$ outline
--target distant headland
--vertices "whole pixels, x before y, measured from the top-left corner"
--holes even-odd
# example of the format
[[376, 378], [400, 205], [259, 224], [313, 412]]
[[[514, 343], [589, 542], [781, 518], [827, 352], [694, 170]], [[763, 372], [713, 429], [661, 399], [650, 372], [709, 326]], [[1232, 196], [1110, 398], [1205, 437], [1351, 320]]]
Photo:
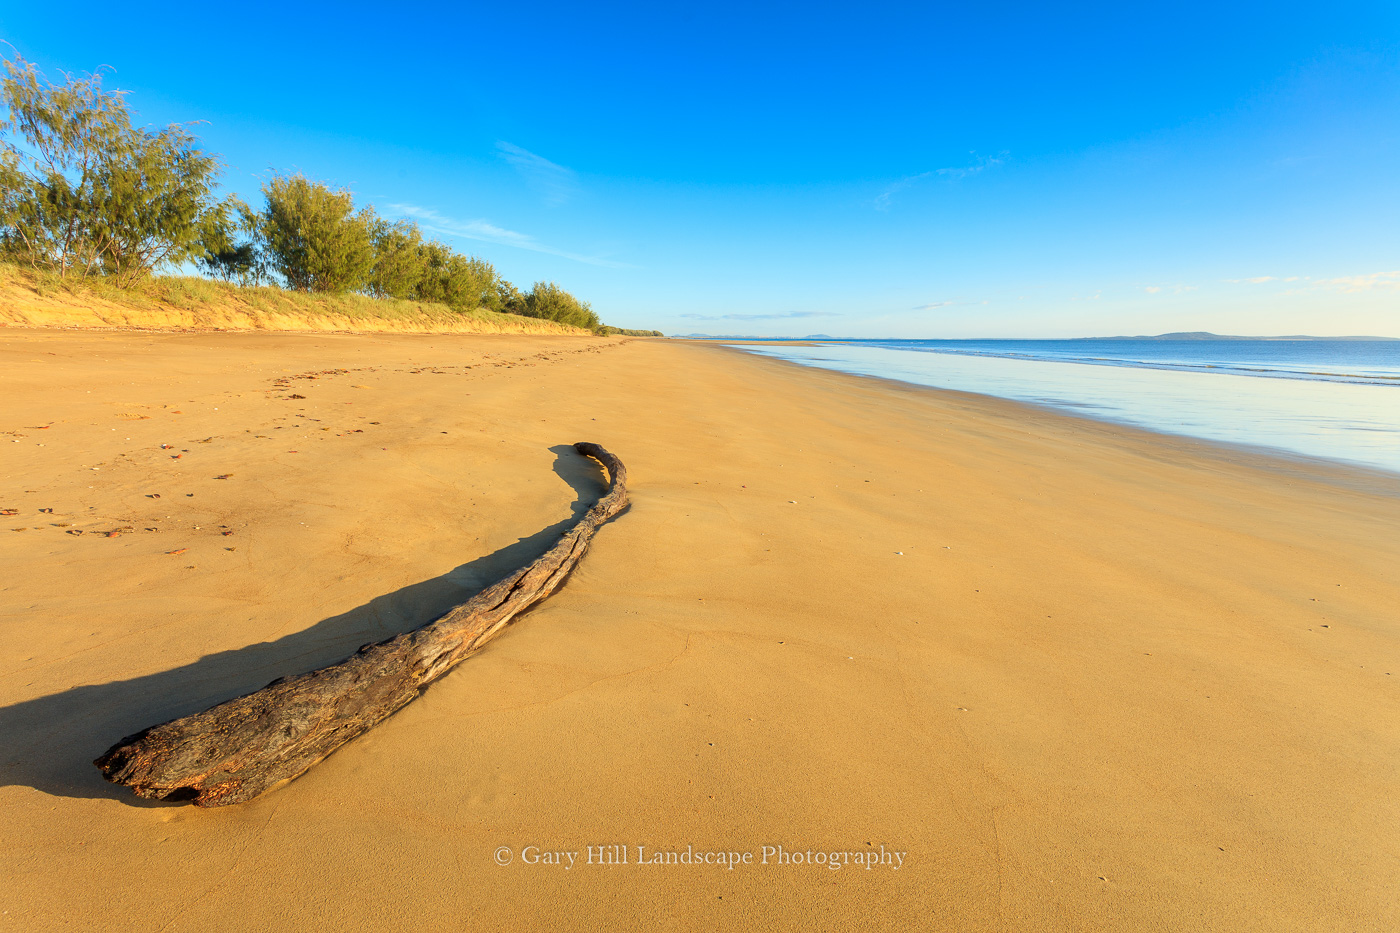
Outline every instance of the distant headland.
[[1305, 335], [1259, 336], [1222, 335], [1198, 331], [1196, 332], [1177, 332], [1155, 335], [1148, 335], [1105, 337], [1069, 338], [1080, 340], [1151, 340], [1174, 341], [1306, 341], [1318, 340], [1339, 341], [1391, 341], [1400, 339], [1395, 337], [1367, 336], [1329, 336], [1325, 337]]

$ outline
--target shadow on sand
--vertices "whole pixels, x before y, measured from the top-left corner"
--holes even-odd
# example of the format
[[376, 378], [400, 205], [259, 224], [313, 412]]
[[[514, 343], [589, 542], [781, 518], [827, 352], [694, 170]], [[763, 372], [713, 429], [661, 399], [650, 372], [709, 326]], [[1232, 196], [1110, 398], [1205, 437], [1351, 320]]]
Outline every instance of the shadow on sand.
[[91, 762], [119, 740], [148, 726], [193, 713], [262, 687], [280, 677], [317, 669], [348, 657], [362, 645], [418, 628], [545, 553], [579, 518], [606, 489], [605, 475], [596, 462], [577, 453], [569, 444], [549, 448], [557, 456], [553, 470], [577, 492], [571, 516], [509, 546], [458, 567], [445, 575], [402, 588], [280, 639], [210, 655], [182, 667], [134, 679], [81, 687], [0, 708], [0, 786], [25, 785], [55, 796], [116, 799], [137, 807], [159, 807], [173, 804], [136, 798], [128, 788], [107, 783]]

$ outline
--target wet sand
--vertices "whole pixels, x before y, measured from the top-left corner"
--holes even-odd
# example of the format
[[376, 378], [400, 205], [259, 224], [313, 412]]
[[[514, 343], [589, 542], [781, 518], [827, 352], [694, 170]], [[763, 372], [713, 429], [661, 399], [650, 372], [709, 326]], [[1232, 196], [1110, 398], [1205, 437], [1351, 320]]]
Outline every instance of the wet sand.
[[[1400, 479], [1314, 466], [1064, 416], [1015, 403], [810, 370], [702, 343], [562, 337], [96, 333], [0, 330], [0, 511], [0, 698], [0, 930], [830, 929], [1351, 931], [1400, 929]], [[361, 645], [419, 625], [540, 553], [602, 490], [602, 472], [567, 448], [578, 439], [603, 443], [629, 465], [633, 506], [603, 530], [566, 587], [397, 715], [291, 784], [247, 805], [214, 810], [145, 802], [103, 781], [89, 762], [124, 734], [341, 658]], [[673, 864], [636, 864], [660, 850], [678, 853]]]

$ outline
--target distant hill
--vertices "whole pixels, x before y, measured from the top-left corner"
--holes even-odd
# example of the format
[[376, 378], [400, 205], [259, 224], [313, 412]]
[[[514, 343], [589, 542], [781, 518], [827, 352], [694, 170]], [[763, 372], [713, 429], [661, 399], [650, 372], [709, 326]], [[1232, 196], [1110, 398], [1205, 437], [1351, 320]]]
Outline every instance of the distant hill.
[[1260, 336], [1220, 335], [1208, 332], [1175, 332], [1166, 334], [1106, 337], [1072, 338], [1078, 340], [1152, 340], [1175, 341], [1281, 341], [1320, 340], [1339, 341], [1392, 341], [1400, 338], [1373, 336], [1337, 336], [1323, 337], [1304, 335]]

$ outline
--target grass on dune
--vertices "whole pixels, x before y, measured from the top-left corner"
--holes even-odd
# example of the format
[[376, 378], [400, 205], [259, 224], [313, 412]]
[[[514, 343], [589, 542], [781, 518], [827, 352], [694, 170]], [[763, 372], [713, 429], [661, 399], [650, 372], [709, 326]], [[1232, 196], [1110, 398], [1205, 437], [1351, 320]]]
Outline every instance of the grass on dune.
[[378, 299], [358, 294], [318, 294], [290, 291], [270, 286], [245, 286], [193, 276], [153, 276], [124, 288], [102, 277], [59, 276], [53, 272], [5, 263], [0, 268], [0, 319], [15, 324], [42, 323], [43, 312], [51, 307], [82, 305], [89, 299], [93, 323], [121, 326], [164, 325], [250, 329], [333, 329], [402, 330], [425, 332], [466, 332], [586, 334], [590, 331], [550, 321], [483, 309], [456, 311], [445, 305], [397, 299]]

